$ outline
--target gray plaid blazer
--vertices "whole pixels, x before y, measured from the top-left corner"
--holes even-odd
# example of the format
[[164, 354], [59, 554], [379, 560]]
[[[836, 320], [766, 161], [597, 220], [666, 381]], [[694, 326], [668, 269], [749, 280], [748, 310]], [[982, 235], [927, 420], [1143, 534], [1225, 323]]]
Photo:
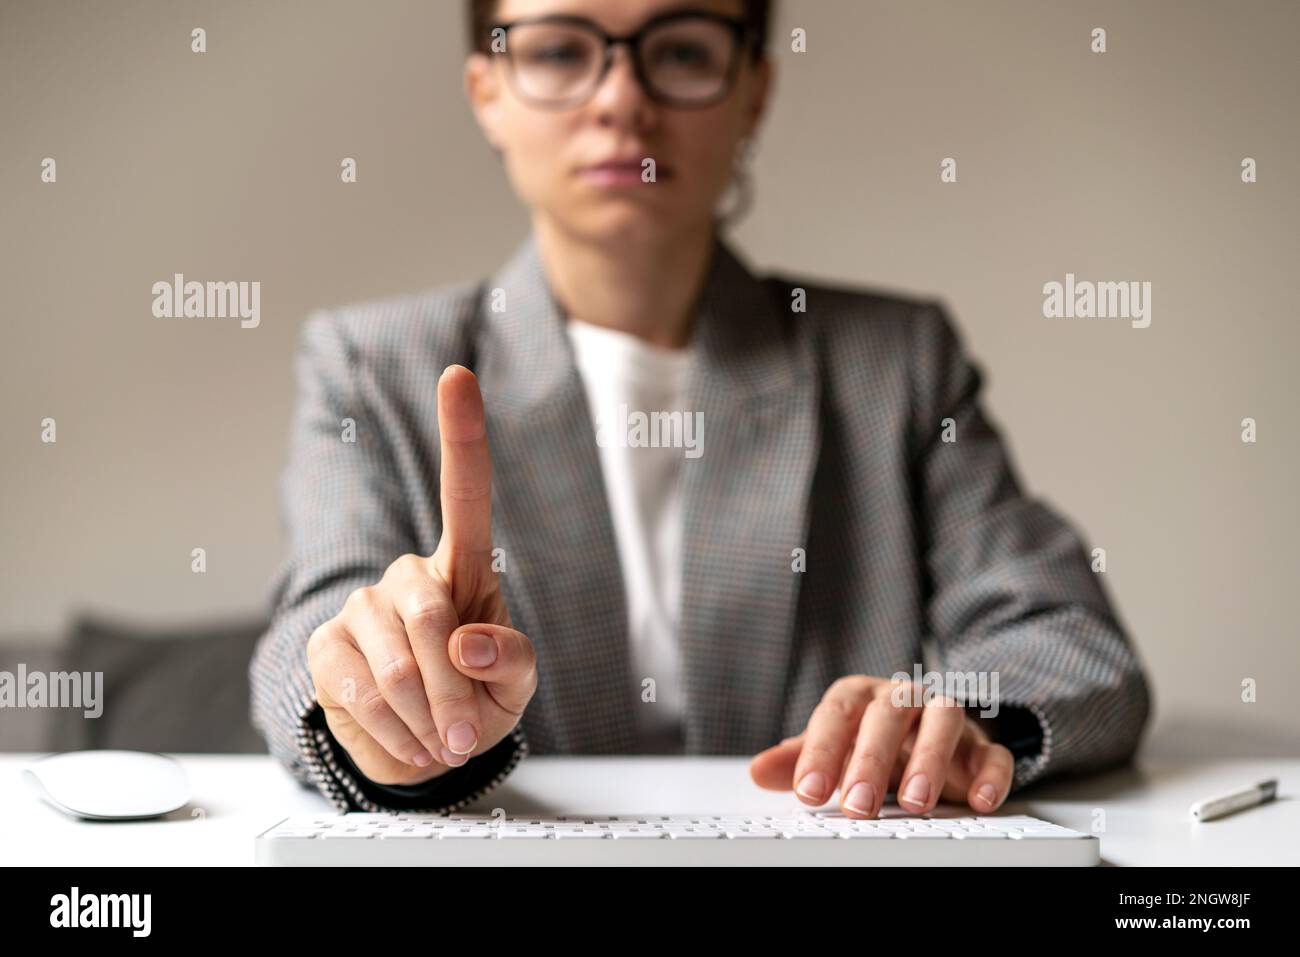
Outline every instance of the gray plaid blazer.
[[[251, 662], [252, 716], [276, 757], [343, 809], [453, 810], [491, 790], [528, 753], [636, 753], [640, 678], [631, 673], [622, 582], [590, 411], [532, 234], [494, 276], [410, 296], [312, 313], [304, 327], [297, 364], [300, 389], [281, 489], [289, 552], [271, 589], [274, 617]], [[720, 235], [698, 308], [689, 407], [702, 413], [704, 454], [686, 461], [681, 632], [687, 754], [753, 754], [801, 731], [828, 686], [842, 675], [911, 673], [927, 648], [929, 669], [998, 673], [1001, 706], [1036, 717], [1041, 742], [1016, 762], [1015, 788], [1050, 774], [1096, 768], [1125, 760], [1135, 751], [1151, 706], [1143, 669], [1090, 564], [1081, 533], [1041, 499], [1026, 496], [1002, 439], [980, 406], [981, 374], [941, 305], [782, 275], [756, 276]], [[403, 553], [431, 554], [440, 537], [436, 380], [451, 362], [474, 369], [484, 394], [494, 469], [494, 539], [507, 558], [501, 584], [514, 623], [537, 647], [539, 686], [518, 727], [499, 745], [425, 787], [381, 788], [363, 778], [324, 726], [304, 657], [307, 639], [359, 587], [373, 583]], [[355, 421], [355, 443], [340, 441], [345, 418]], [[806, 312], [791, 308], [796, 289], [806, 292]], [[804, 549], [806, 568], [795, 572], [796, 549]]]

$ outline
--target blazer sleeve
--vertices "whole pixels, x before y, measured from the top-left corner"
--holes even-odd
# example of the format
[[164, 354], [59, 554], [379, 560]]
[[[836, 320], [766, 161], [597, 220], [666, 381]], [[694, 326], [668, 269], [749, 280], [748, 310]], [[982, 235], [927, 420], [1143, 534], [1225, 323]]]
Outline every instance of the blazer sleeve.
[[1025, 720], [1032, 714], [1041, 737], [1038, 748], [1021, 749], [1016, 759], [1013, 790], [1049, 774], [1095, 769], [1124, 762], [1134, 754], [1151, 709], [1150, 689], [1134, 647], [1106, 597], [1079, 531], [1041, 499], [1025, 495], [998, 429], [986, 417], [981, 405], [982, 369], [966, 356], [963, 342], [941, 303], [917, 306], [909, 326], [913, 346], [914, 488], [927, 577], [926, 622], [937, 650], [940, 670], [964, 673], [996, 673], [1000, 718], [991, 727], [1012, 728], [1023, 746]]
[[[305, 323], [296, 360], [298, 396], [291, 426], [288, 461], [279, 485], [288, 551], [270, 591], [271, 621], [250, 662], [251, 720], [265, 738], [271, 753], [303, 783], [314, 786], [340, 810], [403, 810], [438, 813], [455, 810], [487, 793], [509, 774], [529, 749], [519, 726], [495, 747], [426, 784], [396, 788], [365, 780], [330, 734], [307, 666], [306, 643], [316, 628], [336, 615], [353, 589], [378, 582], [393, 559], [416, 550], [416, 538], [396, 465], [372, 415], [357, 373], [357, 360], [331, 312], [316, 312]], [[353, 422], [355, 441], [344, 441], [345, 419]]]

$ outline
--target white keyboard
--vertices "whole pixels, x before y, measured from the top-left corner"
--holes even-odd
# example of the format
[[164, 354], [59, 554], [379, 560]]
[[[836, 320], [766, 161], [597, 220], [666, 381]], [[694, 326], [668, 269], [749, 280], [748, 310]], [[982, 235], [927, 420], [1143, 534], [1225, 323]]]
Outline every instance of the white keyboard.
[[449, 816], [357, 813], [296, 816], [282, 821], [256, 838], [256, 862], [263, 865], [431, 865], [438, 866], [589, 865], [1054, 865], [1093, 866], [1099, 862], [1098, 838], [1026, 815], [991, 817], [887, 817], [871, 821], [849, 818], [837, 811], [800, 810], [783, 815], [558, 816], [533, 818], [467, 814]]

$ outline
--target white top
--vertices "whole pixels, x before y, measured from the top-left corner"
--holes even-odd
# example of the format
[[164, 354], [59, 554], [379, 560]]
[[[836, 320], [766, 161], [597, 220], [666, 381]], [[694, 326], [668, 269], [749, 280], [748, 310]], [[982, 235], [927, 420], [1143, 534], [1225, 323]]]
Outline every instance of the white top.
[[[681, 753], [684, 747], [682, 724], [684, 704], [678, 636], [682, 565], [682, 473], [687, 452], [681, 447], [644, 445], [645, 432], [628, 425], [639, 420], [637, 413], [685, 412], [686, 372], [691, 359], [691, 349], [672, 350], [652, 345], [634, 335], [570, 319], [567, 329], [593, 418], [606, 493], [617, 542], [627, 606], [631, 662], [638, 692], [637, 710], [642, 753]], [[647, 679], [653, 679], [653, 701], [648, 701]]]

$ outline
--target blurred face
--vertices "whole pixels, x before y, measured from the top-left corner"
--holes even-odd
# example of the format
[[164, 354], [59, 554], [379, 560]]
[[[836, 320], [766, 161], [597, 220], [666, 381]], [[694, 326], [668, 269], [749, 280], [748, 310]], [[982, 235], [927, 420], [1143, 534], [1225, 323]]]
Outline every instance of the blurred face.
[[[533, 212], [569, 234], [591, 241], [662, 242], [681, 232], [709, 224], [732, 175], [736, 146], [755, 131], [771, 80], [767, 58], [755, 65], [744, 51], [737, 52], [734, 79], [724, 96], [721, 79], [734, 43], [726, 25], [697, 20], [673, 20], [654, 31], [643, 48], [649, 92], [638, 78], [629, 45], [615, 46], [608, 71], [596, 82], [604, 51], [593, 34], [568, 24], [513, 28], [507, 36], [508, 53], [472, 54], [466, 66], [466, 89], [488, 141], [501, 150], [507, 173], [519, 197]], [[586, 17], [612, 35], [631, 34], [657, 14], [687, 9], [742, 18], [742, 0], [552, 0], [500, 0], [497, 22], [559, 14]], [[647, 157], [654, 160], [654, 182], [645, 182]]]

